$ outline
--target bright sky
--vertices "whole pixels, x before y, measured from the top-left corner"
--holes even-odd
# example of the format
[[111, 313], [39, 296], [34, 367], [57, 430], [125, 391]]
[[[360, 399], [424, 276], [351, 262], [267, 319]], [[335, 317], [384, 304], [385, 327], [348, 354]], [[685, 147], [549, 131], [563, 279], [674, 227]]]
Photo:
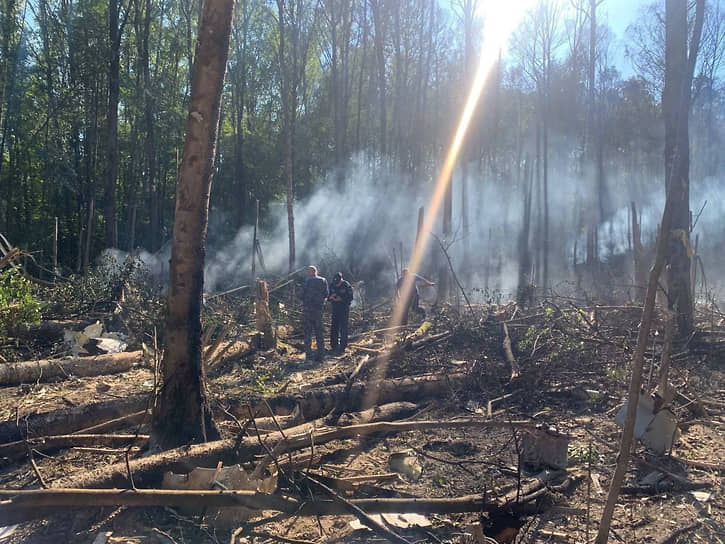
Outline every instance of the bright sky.
[[[536, 0], [481, 0], [479, 4], [479, 15], [483, 17], [485, 28], [483, 33], [487, 38], [489, 44], [497, 44], [491, 49], [496, 50], [499, 44], [505, 44], [510, 33], [518, 24], [524, 12], [536, 4]], [[640, 7], [652, 2], [654, 0], [603, 0], [598, 9], [598, 18], [601, 23], [608, 23], [616, 38], [613, 50], [613, 61], [624, 77], [632, 76], [632, 67], [624, 54], [624, 43], [626, 36], [626, 30], [636, 17]]]
[[633, 68], [629, 60], [625, 58], [624, 51], [624, 44], [626, 37], [626, 30], [629, 25], [633, 23], [641, 7], [650, 3], [652, 0], [605, 0], [600, 8], [602, 15], [602, 20], [608, 24], [617, 38], [615, 46], [615, 54], [613, 59], [624, 78], [633, 75]]

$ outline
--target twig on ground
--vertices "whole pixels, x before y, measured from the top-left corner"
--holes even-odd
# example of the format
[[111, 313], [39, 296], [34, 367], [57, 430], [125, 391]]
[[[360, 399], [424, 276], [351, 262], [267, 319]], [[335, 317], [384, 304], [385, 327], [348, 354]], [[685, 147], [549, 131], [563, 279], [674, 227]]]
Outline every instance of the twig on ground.
[[376, 533], [397, 544], [411, 544], [408, 540], [402, 537], [387, 527], [379, 523], [359, 507], [342, 497], [333, 490], [317, 480], [308, 475], [306, 477], [319, 488], [326, 492], [335, 502], [343, 506], [346, 511], [355, 516], [366, 526]]

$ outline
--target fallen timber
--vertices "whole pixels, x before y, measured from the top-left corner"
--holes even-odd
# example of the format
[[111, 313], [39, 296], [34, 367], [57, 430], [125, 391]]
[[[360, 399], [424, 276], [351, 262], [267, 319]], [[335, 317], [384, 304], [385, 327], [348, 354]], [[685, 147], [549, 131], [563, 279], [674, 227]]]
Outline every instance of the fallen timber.
[[[326, 415], [337, 406], [340, 401], [344, 400], [347, 410], [362, 410], [370, 408], [374, 405], [403, 401], [419, 402], [423, 398], [440, 396], [443, 391], [463, 387], [471, 378], [464, 372], [446, 375], [424, 375], [367, 382], [356, 382], [350, 386], [346, 384], [339, 384], [307, 390], [299, 394], [281, 395], [269, 398], [266, 402], [276, 414], [291, 414], [297, 407], [308, 420]], [[268, 415], [268, 410], [265, 406], [265, 402], [259, 399], [233, 399], [227, 409], [237, 417], [248, 417], [248, 406], [259, 411], [259, 415]]]
[[[368, 383], [340, 384], [311, 389], [298, 394], [284, 394], [268, 398], [256, 397], [245, 399], [223, 399], [228, 412], [239, 418], [249, 418], [249, 410], [261, 416], [270, 415], [269, 407], [275, 415], [292, 414], [296, 409], [308, 420], [328, 415], [343, 399], [347, 411], [363, 410], [376, 405], [409, 400], [416, 403], [422, 399], [438, 396], [444, 391], [461, 387], [470, 379], [463, 372], [449, 375], [427, 375], [377, 381]], [[0, 423], [0, 444], [22, 440], [26, 437], [67, 434], [82, 430], [86, 433], [100, 432], [98, 426], [131, 414], [137, 414], [133, 421], [141, 420], [144, 411], [150, 404], [149, 394], [137, 394], [129, 397], [25, 416]], [[214, 416], [222, 418], [227, 415], [219, 409]]]
[[44, 452], [72, 447], [95, 447], [102, 446], [116, 448], [131, 446], [142, 446], [148, 439], [148, 435], [121, 434], [117, 435], [101, 434], [74, 434], [72, 435], [60, 435], [27, 439], [0, 445], [0, 458], [16, 459], [23, 458], [27, 455], [29, 450]]
[[[62, 488], [58, 489], [19, 490], [0, 490], [0, 525], [14, 524], [58, 513], [72, 513], [83, 507], [122, 505], [128, 506], [225, 507], [244, 506], [260, 510], [271, 510], [298, 515], [332, 515], [349, 514], [348, 510], [336, 501], [321, 499], [305, 502], [293, 497], [242, 490], [201, 490], [197, 491], [152, 489], [94, 489]], [[519, 508], [523, 511], [530, 512], [531, 508], [525, 504], [539, 497], [549, 482], [566, 475], [571, 479], [580, 479], [584, 473], [568, 473], [564, 471], [549, 471], [539, 475], [531, 482], [498, 498], [489, 498], [481, 494], [449, 498], [381, 498], [347, 499], [350, 503], [367, 513], [433, 513], [490, 512], [502, 510], [515, 511]]]
[[[181, 473], [189, 472], [195, 467], [215, 467], [219, 462], [228, 465], [252, 459], [256, 456], [267, 453], [267, 449], [276, 451], [277, 455], [326, 443], [336, 440], [349, 439], [372, 435], [407, 431], [474, 427], [491, 429], [534, 428], [534, 424], [527, 421], [500, 421], [467, 419], [467, 420], [384, 422], [369, 423], [344, 427], [326, 428], [310, 431], [308, 423], [282, 432], [273, 432], [263, 436], [266, 447], [261, 444], [261, 437], [247, 437], [239, 439], [227, 439], [176, 448], [146, 457], [117, 463], [86, 472], [80, 475], [63, 478], [51, 483], [51, 487], [58, 488], [70, 487], [90, 488], [129, 487], [129, 470], [137, 487], [150, 487], [158, 482], [165, 471]], [[279, 442], [283, 442], [280, 447], [275, 446]]]
[[6, 443], [21, 440], [26, 437], [35, 437], [53, 434], [67, 434], [82, 429], [86, 429], [145, 409], [150, 406], [150, 399], [149, 394], [139, 394], [124, 398], [81, 405], [65, 409], [26, 415], [6, 421], [0, 423], [0, 443]]
[[[132, 446], [143, 446], [150, 436], [143, 434], [85, 434], [56, 435], [25, 439], [0, 445], [0, 459], [4, 458], [14, 460], [25, 458], [28, 454], [29, 450], [46, 453], [63, 449], [82, 447], [97, 447], [101, 446], [117, 448]], [[410, 416], [418, 410], [418, 405], [410, 403], [399, 402], [380, 406], [360, 412], [345, 414], [341, 418], [341, 424], [348, 425], [398, 419]], [[306, 430], [311, 431], [324, 425], [323, 419], [303, 423], [296, 427], [298, 433]], [[259, 425], [256, 419], [253, 425]], [[250, 430], [255, 428], [251, 425]]]
[[75, 357], [67, 359], [47, 359], [4, 364], [0, 366], [0, 385], [14, 385], [47, 381], [74, 376], [92, 376], [122, 373], [143, 362], [143, 351], [135, 351], [82, 357]]

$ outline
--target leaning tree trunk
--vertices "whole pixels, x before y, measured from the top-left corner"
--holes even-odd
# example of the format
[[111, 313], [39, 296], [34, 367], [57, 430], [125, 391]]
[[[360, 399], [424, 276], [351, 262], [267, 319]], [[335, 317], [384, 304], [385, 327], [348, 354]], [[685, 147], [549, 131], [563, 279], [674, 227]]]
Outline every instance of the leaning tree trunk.
[[[690, 87], [701, 31], [705, 0], [696, 0], [696, 21], [691, 44], [689, 60], [687, 54], [687, 6], [682, 0], [666, 0], [666, 54], [665, 87], [662, 99], [666, 133], [665, 154], [667, 195], [657, 242], [654, 263], [650, 272], [636, 347], [632, 359], [632, 376], [629, 389], [626, 414], [622, 432], [617, 463], [611, 482], [595, 544], [606, 544], [618, 496], [625, 477], [632, 447], [637, 405], [640, 393], [645, 351], [654, 311], [658, 280], [668, 258], [672, 262], [672, 241], [678, 231], [676, 219], [683, 201], [682, 190], [686, 190], [689, 203], [688, 162], [687, 116], [689, 108]], [[688, 210], [688, 229], [679, 243], [684, 245], [689, 228], [689, 214]], [[676, 134], [684, 128], [684, 141]], [[689, 267], [686, 289], [689, 296]], [[672, 175], [678, 175], [680, 179], [673, 179]], [[674, 298], [671, 290], [669, 300]]]
[[205, 248], [212, 173], [223, 83], [227, 61], [234, 0], [205, 0], [201, 24], [199, 28], [197, 54], [193, 70], [190, 106], [186, 127], [186, 136], [178, 181], [169, 286], [166, 351], [162, 364], [163, 383], [153, 414], [153, 442], [164, 448], [219, 438], [205, 395], [201, 350], [201, 310]]

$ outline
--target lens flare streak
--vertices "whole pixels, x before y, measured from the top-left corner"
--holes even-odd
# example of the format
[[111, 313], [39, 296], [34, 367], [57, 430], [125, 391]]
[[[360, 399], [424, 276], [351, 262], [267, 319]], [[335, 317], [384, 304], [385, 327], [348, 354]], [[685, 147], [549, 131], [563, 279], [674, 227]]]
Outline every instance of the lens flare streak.
[[[408, 308], [405, 302], [411, 294], [414, 287], [415, 277], [421, 263], [437, 217], [439, 213], [464, 141], [480, 99], [485, 84], [502, 51], [504, 50], [510, 36], [527, 7], [519, 1], [513, 17], [511, 8], [501, 11], [493, 10], [483, 16], [487, 18], [486, 28], [490, 29], [489, 36], [484, 48], [465, 104], [445, 160], [436, 181], [419, 236], [414, 247], [408, 265], [409, 273], [400, 288], [398, 297], [394, 305], [389, 327], [397, 327], [402, 323], [404, 311]], [[389, 357], [381, 354], [377, 360], [376, 366], [373, 370], [372, 380], [376, 381], [384, 378], [387, 372]], [[366, 395], [365, 406], [374, 406], [377, 402], [378, 392], [370, 390]], [[496, 0], [491, 0], [488, 7], [501, 4]]]

